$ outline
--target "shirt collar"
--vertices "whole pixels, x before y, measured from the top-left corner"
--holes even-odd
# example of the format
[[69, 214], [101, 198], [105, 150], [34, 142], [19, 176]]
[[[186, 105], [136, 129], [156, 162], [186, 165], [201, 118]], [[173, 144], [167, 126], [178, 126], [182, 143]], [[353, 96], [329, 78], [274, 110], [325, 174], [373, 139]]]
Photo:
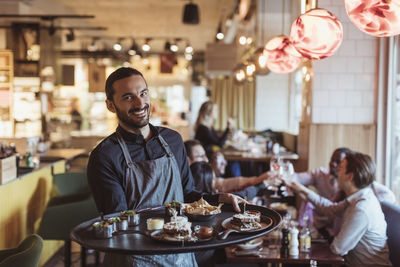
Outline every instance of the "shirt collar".
[[[119, 131], [124, 140], [130, 141], [137, 144], [141, 144], [144, 143], [144, 139], [143, 135], [130, 132], [126, 131], [124, 128], [119, 125], [118, 124], [117, 131]], [[151, 124], [149, 123], [151, 133], [152, 131], [152, 135], [151, 139], [158, 136], [159, 134], [158, 129]]]
[[370, 189], [370, 186], [368, 186], [366, 187], [361, 189], [351, 195], [346, 198], [346, 200], [350, 203], [358, 202], [358, 201], [366, 198], [366, 195]]

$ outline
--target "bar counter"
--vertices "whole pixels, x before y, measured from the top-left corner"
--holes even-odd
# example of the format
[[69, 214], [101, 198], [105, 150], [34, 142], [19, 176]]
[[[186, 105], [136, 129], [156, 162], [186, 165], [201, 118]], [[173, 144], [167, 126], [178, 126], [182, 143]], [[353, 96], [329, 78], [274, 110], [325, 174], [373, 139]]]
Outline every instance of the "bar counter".
[[[86, 150], [78, 149], [64, 149], [60, 150], [50, 150], [45, 154], [43, 154], [45, 160], [40, 162], [38, 168], [20, 168], [17, 179], [0, 186], [0, 201], [1, 205], [0, 214], [0, 225], [2, 226], [0, 230], [0, 250], [15, 247], [27, 236], [36, 232], [42, 216], [51, 197], [54, 196], [53, 181], [53, 174], [64, 173], [66, 169], [66, 165], [68, 161], [82, 154]], [[45, 240], [40, 261], [40, 266], [44, 264], [49, 258], [63, 246], [63, 241], [49, 241]], [[51, 156], [54, 160], [49, 160]]]

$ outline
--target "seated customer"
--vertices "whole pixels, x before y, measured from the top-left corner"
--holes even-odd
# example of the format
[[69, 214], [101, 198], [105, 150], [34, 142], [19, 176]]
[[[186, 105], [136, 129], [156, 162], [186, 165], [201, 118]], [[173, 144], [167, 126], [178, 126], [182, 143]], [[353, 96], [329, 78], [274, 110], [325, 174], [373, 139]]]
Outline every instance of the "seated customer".
[[[197, 191], [208, 193], [219, 192], [230, 192], [243, 198], [252, 199], [263, 192], [265, 188], [264, 184], [257, 181], [252, 181], [249, 183], [246, 178], [229, 178], [225, 179], [221, 178], [216, 178], [212, 168], [209, 163], [202, 161], [198, 161], [200, 162], [195, 162], [190, 165], [192, 175], [193, 175], [195, 187]], [[251, 185], [251, 182], [259, 184], [257, 185]]]
[[[351, 152], [350, 148], [341, 147], [343, 148], [338, 148], [332, 153], [329, 165], [329, 170], [322, 167], [307, 172], [297, 173], [293, 175], [292, 179], [306, 186], [313, 185], [316, 189], [318, 194], [332, 201], [341, 201], [344, 197], [343, 191], [341, 191], [338, 185], [338, 177], [337, 168], [340, 163], [347, 153]], [[311, 210], [313, 224], [319, 231], [322, 234], [327, 238], [329, 236], [335, 236], [338, 232], [341, 224], [341, 220], [333, 220], [330, 218], [313, 209], [312, 205], [304, 204], [300, 209], [299, 219], [302, 219], [302, 212], [306, 213]], [[386, 201], [391, 203], [395, 202], [395, 196], [387, 187], [374, 181], [372, 185], [374, 192], [380, 201]], [[309, 217], [310, 213], [308, 213]]]
[[[247, 177], [234, 177], [226, 178], [214, 177], [213, 184], [213, 188], [214, 192], [234, 192], [249, 186], [256, 185], [261, 183], [268, 178], [267, 173], [265, 172], [259, 176]], [[189, 164], [191, 165], [195, 162], [208, 162], [208, 160], [205, 156], [205, 151], [202, 145], [195, 139], [191, 140], [185, 141], [185, 147], [188, 157]], [[261, 190], [265, 189], [265, 184], [259, 185]]]
[[331, 250], [336, 254], [343, 256], [348, 266], [392, 266], [389, 260], [389, 253], [387, 243], [386, 229], [387, 225], [379, 202], [372, 189], [371, 185], [375, 178], [375, 165], [368, 155], [355, 152], [348, 152], [338, 167], [338, 187], [345, 192], [346, 199], [339, 202], [333, 202], [317, 194], [311, 190], [297, 182], [292, 182], [290, 185], [292, 189], [313, 203], [320, 212], [333, 216], [339, 217], [343, 217], [343, 223], [338, 234], [335, 237], [330, 246]]

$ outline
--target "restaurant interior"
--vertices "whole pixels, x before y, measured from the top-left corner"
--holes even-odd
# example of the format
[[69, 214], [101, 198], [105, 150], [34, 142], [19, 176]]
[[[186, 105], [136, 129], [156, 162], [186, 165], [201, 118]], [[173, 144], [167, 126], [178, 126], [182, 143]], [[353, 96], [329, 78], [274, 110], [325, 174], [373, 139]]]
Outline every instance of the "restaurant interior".
[[[369, 156], [375, 164], [375, 182], [390, 192], [394, 199], [387, 210], [381, 203], [387, 226], [387, 239], [392, 266], [400, 266], [400, 257], [394, 254], [400, 247], [400, 206], [400, 4], [396, 1], [364, 0], [151, 0], [144, 1], [122, 0], [1, 0], [0, 5], [0, 172], [0, 266], [100, 266], [106, 253], [139, 254], [175, 254], [185, 252], [213, 251], [218, 259], [211, 265], [197, 262], [203, 266], [349, 266], [345, 255], [334, 254], [304, 210], [308, 202], [288, 184], [297, 173], [331, 169], [331, 155], [338, 148], [346, 148]], [[229, 124], [226, 141], [205, 151], [208, 156], [220, 152], [226, 172], [221, 177], [266, 177], [256, 196], [241, 195], [248, 203], [263, 219], [270, 218], [261, 231], [248, 232], [229, 230], [222, 220], [233, 214], [233, 208], [225, 204], [220, 215], [206, 222], [191, 221], [193, 232], [201, 233], [203, 227], [214, 225], [215, 238], [167, 242], [150, 232], [147, 210], [141, 213], [140, 226], [126, 226], [129, 235], [120, 230], [106, 238], [94, 236], [95, 222], [103, 221], [110, 214], [99, 213], [87, 180], [87, 165], [93, 149], [117, 130], [119, 119], [106, 105], [105, 83], [108, 76], [121, 67], [137, 69], [143, 74], [151, 103], [149, 123], [155, 126], [170, 128], [178, 132], [185, 143], [196, 138], [197, 122], [204, 102], [211, 101], [216, 109], [212, 129], [222, 135]], [[299, 234], [300, 253], [292, 252], [292, 241]], [[308, 230], [310, 246], [302, 250], [305, 241], [300, 238]], [[281, 247], [289, 245], [290, 250], [284, 256]], [[318, 185], [308, 187], [319, 193]], [[217, 233], [217, 223], [224, 233]]]

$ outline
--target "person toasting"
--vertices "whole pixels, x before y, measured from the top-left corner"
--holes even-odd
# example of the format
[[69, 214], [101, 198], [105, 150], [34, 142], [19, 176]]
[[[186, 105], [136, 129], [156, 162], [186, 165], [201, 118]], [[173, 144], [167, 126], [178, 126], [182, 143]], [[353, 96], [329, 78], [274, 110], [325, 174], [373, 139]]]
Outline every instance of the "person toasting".
[[379, 202], [371, 187], [375, 177], [375, 165], [369, 156], [361, 153], [353, 152], [348, 152], [342, 160], [338, 168], [338, 187], [345, 192], [346, 197], [343, 201], [337, 202], [333, 202], [319, 195], [297, 182], [292, 182], [290, 185], [296, 192], [305, 197], [313, 203], [319, 211], [331, 216], [342, 217], [343, 221], [339, 232], [334, 238], [330, 247], [333, 252], [344, 257], [347, 266], [392, 266], [389, 259], [389, 254], [386, 231], [387, 225]]
[[[150, 99], [146, 81], [140, 72], [132, 68], [119, 68], [106, 79], [106, 104], [108, 109], [117, 115], [119, 124], [116, 131], [101, 142], [90, 155], [87, 172], [89, 185], [92, 191], [98, 210], [106, 214], [129, 209], [139, 209], [164, 205], [173, 201], [190, 202], [200, 199], [202, 195], [194, 190], [193, 180], [189, 167], [182, 139], [177, 132], [167, 128], [154, 126], [149, 123], [150, 111]], [[192, 253], [164, 255], [123, 255], [108, 253], [104, 259], [105, 266], [198, 266]], [[238, 204], [244, 200], [229, 194], [204, 196], [210, 201], [231, 202], [236, 210], [240, 211]]]

